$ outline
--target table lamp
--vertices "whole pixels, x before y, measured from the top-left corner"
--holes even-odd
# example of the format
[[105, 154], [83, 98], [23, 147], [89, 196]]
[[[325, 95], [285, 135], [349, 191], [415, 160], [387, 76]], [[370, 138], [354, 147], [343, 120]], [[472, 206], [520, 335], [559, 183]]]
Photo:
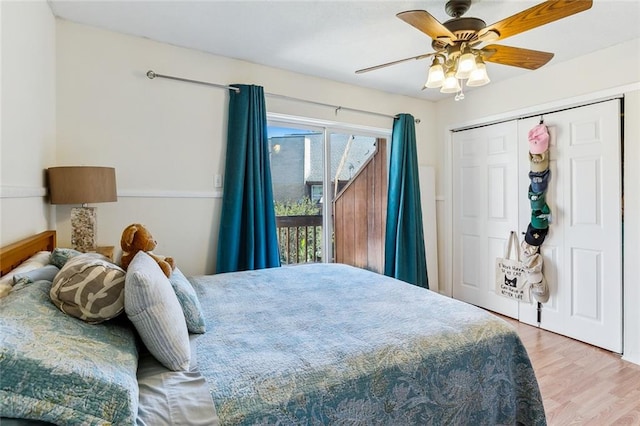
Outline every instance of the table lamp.
[[97, 246], [97, 230], [96, 207], [87, 207], [87, 203], [113, 202], [117, 201], [115, 169], [110, 167], [78, 166], [68, 166], [66, 167], [56, 167], [48, 168], [48, 183], [50, 194], [50, 200], [52, 204], [81, 204], [81, 207], [74, 207], [71, 211], [71, 223], [72, 231], [71, 242], [74, 249], [83, 252], [95, 251]]

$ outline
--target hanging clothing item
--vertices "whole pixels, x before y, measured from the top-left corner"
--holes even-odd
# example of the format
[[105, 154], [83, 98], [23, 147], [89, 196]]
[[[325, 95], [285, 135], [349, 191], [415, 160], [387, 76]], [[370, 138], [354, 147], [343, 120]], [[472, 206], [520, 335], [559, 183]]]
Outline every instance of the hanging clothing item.
[[549, 159], [549, 142], [550, 136], [547, 128], [541, 119], [540, 123], [531, 129], [528, 134], [530, 171], [529, 176], [531, 182], [528, 191], [528, 196], [531, 206], [531, 220], [522, 245], [524, 254], [522, 258], [523, 265], [526, 271], [531, 294], [538, 303], [546, 303], [549, 299], [549, 288], [543, 273], [543, 258], [538, 249], [542, 244], [548, 233], [549, 222], [551, 221], [551, 211], [546, 202], [546, 191], [550, 180]]
[[521, 255], [521, 259], [527, 275], [527, 280], [530, 284], [530, 288], [531, 294], [537, 302], [546, 303], [549, 299], [549, 287], [543, 273], [543, 259], [542, 255], [538, 253], [528, 254], [527, 251], [523, 251]]
[[541, 123], [534, 127], [528, 132], [529, 150], [530, 154], [540, 154], [548, 150], [549, 144], [549, 134], [546, 126], [542, 123]]
[[530, 185], [534, 192], [544, 192], [547, 190], [549, 181], [551, 176], [550, 175], [550, 170], [548, 169], [542, 172], [537, 172], [529, 171], [529, 177], [531, 181]]
[[539, 252], [539, 246], [531, 245], [524, 240], [521, 243], [521, 252], [524, 257], [529, 257]]
[[549, 149], [541, 153], [535, 154], [529, 153], [530, 167], [530, 171], [535, 172], [542, 172], [546, 171], [549, 167]]
[[530, 201], [532, 211], [533, 210], [541, 210], [546, 205], [546, 197], [545, 192], [534, 192], [530, 184], [528, 193], [528, 197]]

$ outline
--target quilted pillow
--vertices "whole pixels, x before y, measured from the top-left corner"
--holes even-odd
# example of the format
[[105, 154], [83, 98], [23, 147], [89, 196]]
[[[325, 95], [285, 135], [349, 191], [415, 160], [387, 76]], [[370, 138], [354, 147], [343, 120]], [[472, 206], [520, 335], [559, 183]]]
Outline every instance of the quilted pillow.
[[200, 303], [195, 291], [191, 284], [181, 271], [176, 267], [170, 277], [169, 280], [181, 306], [186, 322], [189, 333], [196, 333], [200, 334], [205, 333], [206, 330], [204, 317]]
[[62, 268], [69, 259], [82, 254], [82, 252], [69, 248], [55, 248], [51, 254], [51, 258], [50, 263], [58, 267], [58, 268]]
[[138, 357], [134, 332], [127, 324], [111, 321], [95, 325], [84, 322], [64, 314], [52, 304], [49, 297], [51, 282], [37, 281], [25, 286], [18, 286], [5, 298], [0, 300], [0, 419], [0, 424], [5, 425], [5, 417], [37, 420], [60, 425], [135, 425], [138, 408], [138, 387], [136, 376]]
[[104, 256], [94, 253], [87, 253], [78, 255], [68, 260], [54, 279], [50, 294], [52, 302], [62, 311], [67, 314], [81, 319], [90, 323], [98, 323], [115, 317], [124, 311], [124, 296], [125, 272], [122, 268], [108, 261]]
[[156, 359], [166, 367], [174, 371], [186, 371], [189, 367], [191, 354], [188, 331], [182, 309], [169, 281], [155, 260], [143, 252], [138, 252], [128, 267], [126, 275], [125, 292], [125, 311], [129, 319], [134, 325], [147, 349]]

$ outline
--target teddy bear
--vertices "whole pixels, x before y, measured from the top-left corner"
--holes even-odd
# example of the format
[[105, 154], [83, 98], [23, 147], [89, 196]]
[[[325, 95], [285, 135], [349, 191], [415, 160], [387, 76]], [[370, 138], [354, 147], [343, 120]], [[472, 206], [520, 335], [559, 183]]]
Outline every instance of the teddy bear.
[[124, 229], [121, 239], [121, 247], [123, 251], [121, 259], [121, 267], [126, 270], [136, 254], [140, 251], [143, 251], [150, 255], [158, 264], [166, 276], [169, 277], [175, 268], [174, 258], [157, 255], [152, 253], [157, 244], [152, 235], [144, 225], [135, 223], [128, 226]]

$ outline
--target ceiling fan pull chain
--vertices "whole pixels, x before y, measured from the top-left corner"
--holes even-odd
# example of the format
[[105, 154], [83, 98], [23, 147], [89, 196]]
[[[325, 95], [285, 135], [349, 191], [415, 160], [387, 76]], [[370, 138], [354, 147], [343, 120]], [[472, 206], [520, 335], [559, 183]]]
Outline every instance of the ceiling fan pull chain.
[[459, 101], [464, 99], [465, 97], [463, 90], [463, 84], [460, 84], [460, 89], [454, 98], [455, 101]]
[[542, 114], [540, 117], [539, 125], [540, 124], [544, 124], [544, 119]]

